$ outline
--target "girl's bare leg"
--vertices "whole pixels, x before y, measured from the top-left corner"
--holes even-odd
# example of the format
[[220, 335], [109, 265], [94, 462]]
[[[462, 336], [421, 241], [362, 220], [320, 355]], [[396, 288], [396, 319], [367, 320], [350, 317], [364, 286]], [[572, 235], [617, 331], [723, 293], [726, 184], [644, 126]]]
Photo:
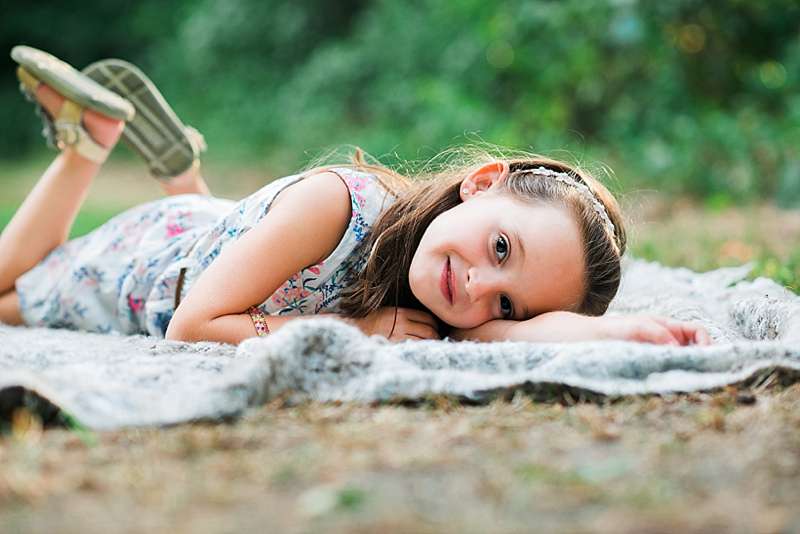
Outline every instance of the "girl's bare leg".
[[166, 195], [193, 194], [210, 195], [210, 191], [208, 186], [201, 174], [199, 160], [196, 160], [192, 166], [186, 171], [180, 175], [174, 177], [167, 181], [160, 181], [162, 188]]
[[[100, 170], [100, 165], [86, 159], [67, 147], [48, 168], [0, 235], [0, 303], [12, 299], [5, 294], [13, 291], [16, 279], [41, 261], [47, 254], [66, 240], [75, 218], [87, 194], [92, 180]], [[109, 147], [116, 143], [124, 127], [124, 123], [88, 110], [84, 112], [84, 126], [95, 141], [104, 146]], [[37, 89], [37, 99], [52, 115], [56, 115], [64, 99], [49, 87], [42, 85]]]
[[[53, 185], [64, 185], [68, 194], [72, 195], [71, 199], [62, 204], [62, 218], [55, 221], [54, 226], [61, 225], [64, 232], [60, 235], [53, 236], [52, 242], [56, 243], [50, 250], [65, 240], [75, 215], [86, 194], [92, 177], [96, 174], [96, 170], [89, 169], [89, 171], [70, 177], [69, 183], [65, 185], [62, 180], [50, 178], [46, 180], [44, 175], [37, 186], [45, 204], [52, 201], [48, 199], [53, 189]], [[210, 195], [210, 191], [200, 172], [199, 162], [196, 162], [191, 168], [184, 173], [167, 181], [161, 181], [162, 187], [167, 195], [194, 194]], [[12, 289], [5, 292], [0, 291], [0, 323], [15, 325], [23, 325], [23, 319], [20, 312], [18, 294]], [[19, 228], [18, 232], [34, 231], [38, 230], [28, 224], [17, 222]], [[30, 210], [35, 219], [36, 210], [41, 208], [42, 202], [38, 202], [40, 208], [36, 207], [37, 201], [31, 201], [25, 200], [29, 206], [33, 206]], [[54, 162], [45, 174], [47, 176], [60, 158], [70, 158], [64, 153]], [[0, 239], [0, 251], [4, 250], [2, 242], [7, 239], [5, 230]], [[0, 276], [3, 276], [4, 265], [0, 259]], [[67, 209], [72, 209], [74, 213], [69, 217], [65, 217]], [[21, 273], [26, 271], [30, 268], [19, 267], [8, 272], [22, 269]], [[72, 172], [76, 169], [67, 164], [67, 171]], [[21, 215], [15, 215], [14, 220], [23, 220]], [[82, 158], [73, 154], [72, 158]], [[35, 258], [36, 254], [32, 254], [30, 258]], [[53, 211], [58, 214], [58, 207]], [[62, 168], [62, 172], [58, 172], [59, 177], [63, 172]], [[48, 249], [45, 245], [41, 249]], [[40, 192], [46, 189], [51, 191]], [[33, 196], [33, 190], [29, 196]], [[40, 259], [44, 257], [45, 251]]]
[[11, 325], [23, 325], [23, 319], [20, 312], [18, 296], [16, 291], [12, 290], [0, 295], [0, 323], [3, 323]]

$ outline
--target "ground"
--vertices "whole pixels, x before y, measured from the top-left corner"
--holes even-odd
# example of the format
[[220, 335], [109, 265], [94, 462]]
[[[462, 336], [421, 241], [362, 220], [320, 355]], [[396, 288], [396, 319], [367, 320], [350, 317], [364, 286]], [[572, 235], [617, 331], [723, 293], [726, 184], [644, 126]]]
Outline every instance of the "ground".
[[[257, 408], [236, 422], [94, 433], [76, 428], [43, 429], [27, 412], [19, 412], [0, 438], [0, 532], [440, 532], [590, 531], [595, 532], [800, 532], [800, 385], [787, 376], [767, 374], [749, 388], [663, 397], [638, 397], [603, 403], [534, 403], [522, 396], [484, 406], [462, 406], [443, 396], [414, 406], [303, 405], [289, 408], [275, 404]], [[764, 205], [722, 208], [635, 194], [626, 200], [632, 228], [632, 251], [639, 256], [701, 269], [753, 260], [758, 274], [768, 275], [797, 290], [800, 275], [800, 214]], [[111, 177], [92, 193], [100, 200], [83, 215], [82, 224], [90, 227], [112, 210], [103, 199]], [[138, 200], [156, 190], [127, 176], [125, 165], [118, 167], [121, 183], [129, 184], [128, 200]], [[3, 192], [24, 191], [24, 181], [9, 181]]]
[[417, 407], [310, 404], [293, 408], [266, 405], [233, 424], [179, 426], [174, 428], [131, 430], [84, 435], [66, 430], [41, 430], [26, 417], [18, 417], [14, 430], [0, 445], [0, 524], [3, 532], [460, 532], [579, 531], [614, 532], [698, 531], [785, 532], [800, 530], [800, 383], [786, 387], [767, 383], [745, 393], [731, 389], [716, 393], [630, 399], [612, 404], [535, 404], [523, 397], [479, 407], [461, 407], [442, 397]]

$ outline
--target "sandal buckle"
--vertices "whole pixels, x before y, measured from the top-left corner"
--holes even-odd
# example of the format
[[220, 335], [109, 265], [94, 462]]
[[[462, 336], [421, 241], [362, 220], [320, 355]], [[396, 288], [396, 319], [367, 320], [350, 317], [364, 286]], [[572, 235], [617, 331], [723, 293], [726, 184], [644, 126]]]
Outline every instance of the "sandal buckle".
[[63, 150], [67, 146], [77, 145], [80, 141], [83, 133], [82, 127], [72, 122], [62, 121], [55, 121], [56, 137], [56, 144], [59, 149]]

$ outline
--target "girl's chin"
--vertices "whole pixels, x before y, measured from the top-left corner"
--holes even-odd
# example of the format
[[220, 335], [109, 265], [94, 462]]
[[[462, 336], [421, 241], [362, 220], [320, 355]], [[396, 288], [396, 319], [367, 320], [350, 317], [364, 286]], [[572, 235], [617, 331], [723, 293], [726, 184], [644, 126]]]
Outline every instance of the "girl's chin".
[[413, 282], [410, 286], [411, 292], [424, 307], [441, 322], [449, 328], [454, 328], [465, 329], [472, 328], [482, 323], [472, 325], [464, 322], [462, 317], [461, 317], [451, 309], [449, 303], [447, 304], [435, 300], [432, 305], [425, 299], [419, 297], [415, 292]]

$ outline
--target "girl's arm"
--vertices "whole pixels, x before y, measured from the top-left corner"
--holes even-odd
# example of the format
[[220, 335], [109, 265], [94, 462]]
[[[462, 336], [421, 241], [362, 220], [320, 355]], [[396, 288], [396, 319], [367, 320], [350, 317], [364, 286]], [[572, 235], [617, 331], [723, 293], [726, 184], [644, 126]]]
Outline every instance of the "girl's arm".
[[[350, 194], [344, 182], [335, 173], [323, 172], [301, 180], [282, 191], [273, 202], [268, 212], [258, 224], [227, 247], [200, 276], [176, 310], [166, 332], [166, 339], [189, 341], [209, 340], [236, 344], [257, 334], [247, 309], [264, 301], [294, 274], [325, 259], [336, 248], [348, 226], [351, 214]], [[429, 314], [417, 310], [381, 308], [365, 317], [346, 319], [334, 314], [327, 315], [345, 320], [369, 335], [378, 334], [393, 340], [438, 338], [435, 319]], [[267, 316], [269, 331], [276, 331], [289, 321], [308, 319], [312, 316]]]
[[[324, 172], [301, 180], [282, 191], [273, 202], [268, 212], [258, 224], [225, 248], [222, 252], [200, 276], [176, 310], [166, 332], [166, 338], [187, 341], [205, 340], [226, 342], [235, 344], [256, 334], [251, 318], [247, 312], [248, 308], [261, 303], [295, 273], [326, 258], [337, 246], [348, 226], [351, 213], [350, 195], [346, 185], [335, 173]], [[277, 330], [285, 323], [298, 317], [268, 316], [267, 320], [270, 330]]]
[[570, 312], [557, 311], [542, 314], [524, 321], [496, 320], [489, 321], [475, 328], [465, 330], [457, 329], [450, 332], [450, 337], [460, 340], [498, 341], [562, 342], [616, 339], [660, 344], [681, 345], [697, 344], [706, 345], [711, 343], [710, 337], [704, 328], [694, 323], [683, 322], [657, 316], [641, 315], [591, 317]]

